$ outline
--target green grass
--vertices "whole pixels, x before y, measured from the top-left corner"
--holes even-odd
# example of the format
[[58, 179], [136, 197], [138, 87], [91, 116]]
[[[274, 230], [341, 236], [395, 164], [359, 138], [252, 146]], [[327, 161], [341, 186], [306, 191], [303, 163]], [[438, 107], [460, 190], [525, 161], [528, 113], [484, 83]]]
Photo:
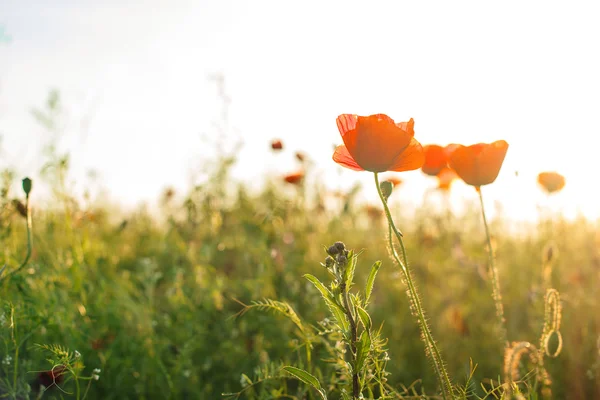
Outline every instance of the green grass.
[[[268, 298], [288, 303], [305, 323], [315, 324], [329, 314], [316, 289], [302, 276], [308, 273], [326, 281], [323, 247], [339, 240], [355, 251], [364, 250], [356, 272], [358, 282], [365, 282], [374, 261], [383, 260], [368, 310], [375, 326], [383, 325], [381, 336], [388, 339], [388, 383], [399, 390], [414, 383], [416, 390], [435, 395], [438, 384], [424, 352], [418, 326], [412, 317], [398, 267], [393, 265], [386, 247], [386, 219], [370, 216], [350, 197], [338, 207], [323, 208], [325, 193], [317, 187], [282, 190], [283, 182], [274, 181], [258, 194], [252, 194], [242, 185], [228, 182], [225, 164], [211, 180], [187, 193], [164, 198], [158, 218], [141, 209], [127, 214], [104, 204], [76, 202], [55, 180], [56, 200], [48, 205], [36, 199], [34, 186], [32, 194], [33, 252], [28, 264], [18, 273], [6, 277], [26, 258], [27, 239], [25, 219], [17, 212], [12, 199], [25, 200], [22, 192], [4, 190], [0, 205], [0, 265], [8, 264], [0, 285], [0, 359], [0, 394], [7, 398], [33, 398], [39, 371], [49, 370], [66, 359], [38, 345], [57, 345], [67, 352], [82, 354], [71, 366], [80, 379], [69, 379], [44, 394], [43, 398], [77, 398], [77, 384], [82, 398], [89, 383], [88, 399], [219, 399], [222, 392], [239, 392], [245, 374], [253, 380], [255, 369], [273, 364], [304, 366], [305, 355], [298, 345], [298, 327], [275, 313], [253, 311], [236, 318], [243, 304]], [[584, 220], [569, 222], [556, 217], [512, 235], [501, 217], [491, 221], [509, 339], [538, 344], [544, 321], [544, 295], [549, 284], [560, 292], [563, 306], [561, 332], [565, 343], [558, 358], [545, 360], [555, 399], [600, 399], [600, 358], [598, 346], [600, 323], [600, 238], [597, 224]], [[488, 275], [485, 234], [479, 211], [456, 216], [446, 210], [420, 209], [416, 214], [403, 216], [400, 199], [392, 210], [404, 238], [412, 269], [433, 333], [454, 383], [465, 383], [472, 359], [477, 366], [472, 379], [473, 392], [480, 395], [503, 375], [503, 352]], [[543, 279], [543, 262], [550, 242], [553, 250], [550, 279]], [[311, 361], [325, 371], [326, 362], [318, 356]], [[283, 383], [291, 393], [299, 382], [288, 380]], [[84, 380], [100, 368], [99, 380]], [[8, 175], [6, 188], [17, 181]], [[475, 195], [472, 209], [478, 210]]]

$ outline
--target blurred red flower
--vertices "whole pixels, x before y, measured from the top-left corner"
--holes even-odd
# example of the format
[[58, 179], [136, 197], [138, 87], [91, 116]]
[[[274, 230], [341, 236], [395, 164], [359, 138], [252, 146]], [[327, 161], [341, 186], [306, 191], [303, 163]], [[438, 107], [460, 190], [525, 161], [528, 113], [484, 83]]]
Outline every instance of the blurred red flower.
[[276, 151], [281, 150], [283, 149], [283, 145], [281, 140], [277, 139], [273, 139], [275, 140], [272, 140], [271, 145], [272, 150]]
[[288, 174], [284, 176], [284, 181], [291, 184], [295, 184], [297, 185], [301, 183], [303, 181], [304, 177], [304, 173], [303, 171], [299, 171], [294, 173]]
[[564, 187], [566, 182], [564, 176], [561, 175], [555, 172], [543, 172], [539, 174], [537, 179], [539, 184], [544, 188], [546, 192], [551, 193], [559, 191]]

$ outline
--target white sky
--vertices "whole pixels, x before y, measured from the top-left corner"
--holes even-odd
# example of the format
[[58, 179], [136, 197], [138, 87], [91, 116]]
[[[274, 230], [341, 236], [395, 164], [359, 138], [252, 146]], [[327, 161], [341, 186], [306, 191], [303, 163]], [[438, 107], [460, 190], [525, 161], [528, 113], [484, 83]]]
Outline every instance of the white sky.
[[[534, 181], [538, 171], [555, 170], [567, 176], [567, 187], [550, 202], [569, 217], [580, 211], [593, 218], [600, 216], [600, 202], [596, 197], [600, 95], [599, 23], [594, 2], [505, 1], [501, 2], [459, 1], [257, 1], [0, 0], [0, 31], [12, 39], [0, 41], [0, 133], [3, 137], [0, 167], [13, 166], [20, 175], [37, 176], [41, 163], [37, 156], [48, 135], [31, 118], [30, 108], [42, 105], [50, 88], [60, 89], [69, 115], [63, 146], [73, 151], [73, 177], [83, 181], [86, 170], [96, 169], [114, 198], [128, 205], [140, 200], [152, 200], [169, 183], [183, 190], [188, 184], [189, 172], [209, 151], [199, 136], [216, 133], [210, 124], [219, 116], [219, 101], [208, 75], [223, 72], [231, 100], [231, 123], [245, 140], [235, 172], [236, 177], [255, 181], [266, 172], [294, 170], [293, 150], [303, 150], [316, 162], [319, 173], [312, 177], [348, 186], [357, 180], [366, 182], [366, 197], [374, 199], [371, 174], [340, 170], [331, 160], [332, 145], [342, 143], [334, 120], [339, 113], [386, 113], [399, 122], [414, 117], [416, 136], [423, 144], [456, 142], [466, 144], [504, 139], [511, 145], [498, 181], [485, 189], [490, 208], [498, 200], [512, 217], [529, 219], [537, 215], [536, 206], [548, 202]], [[402, 195], [419, 202], [424, 189], [436, 183], [418, 172], [406, 173]], [[280, 136], [289, 152], [273, 157], [269, 151], [269, 139]], [[457, 182], [453, 197], [476, 199], [473, 190]], [[80, 122], [90, 116], [86, 130]]]

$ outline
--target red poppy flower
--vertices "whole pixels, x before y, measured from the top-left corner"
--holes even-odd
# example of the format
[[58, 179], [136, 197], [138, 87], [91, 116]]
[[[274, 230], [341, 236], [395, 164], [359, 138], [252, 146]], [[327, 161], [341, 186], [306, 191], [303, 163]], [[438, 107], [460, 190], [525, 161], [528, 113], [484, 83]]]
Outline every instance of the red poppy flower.
[[452, 183], [458, 176], [454, 170], [448, 167], [444, 167], [437, 175], [438, 181], [438, 189], [445, 191], [449, 191]]
[[437, 176], [442, 169], [447, 166], [448, 161], [447, 152], [445, 148], [441, 146], [437, 145], [427, 145], [423, 147], [425, 159], [424, 163], [422, 167], [422, 171], [426, 174], [432, 176]]
[[468, 184], [477, 187], [494, 182], [498, 175], [506, 154], [508, 148], [508, 144], [505, 140], [501, 140], [488, 144], [481, 143], [470, 146], [459, 146], [451, 153], [449, 164], [456, 172], [463, 181]]
[[564, 187], [566, 182], [564, 176], [561, 175], [555, 172], [543, 172], [539, 174], [537, 179], [539, 184], [549, 193], [560, 191]]
[[298, 172], [292, 173], [284, 176], [284, 181], [291, 184], [299, 184], [303, 181], [304, 177], [304, 172], [300, 171]]
[[384, 180], [390, 182], [395, 187], [403, 183], [403, 180], [399, 179], [401, 178], [393, 177], [388, 177]]
[[283, 145], [281, 140], [275, 139], [276, 140], [272, 140], [271, 145], [272, 150], [278, 151], [283, 149]]
[[414, 119], [396, 124], [391, 118], [384, 114], [378, 114], [364, 117], [350, 114], [341, 114], [336, 120], [338, 128], [345, 144], [337, 147], [333, 155], [333, 160], [344, 167], [358, 171], [366, 170], [373, 172], [396, 171], [406, 171], [418, 169], [423, 165], [424, 159], [422, 146], [414, 137]]

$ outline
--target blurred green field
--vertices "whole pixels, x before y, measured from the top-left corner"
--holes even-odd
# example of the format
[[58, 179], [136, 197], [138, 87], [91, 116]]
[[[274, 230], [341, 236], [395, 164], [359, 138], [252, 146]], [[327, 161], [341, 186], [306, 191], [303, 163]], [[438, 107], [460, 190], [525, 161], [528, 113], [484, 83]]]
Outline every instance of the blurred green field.
[[[51, 369], [47, 351], [35, 344], [58, 345], [80, 353], [85, 367], [80, 376], [91, 377], [95, 368], [101, 369], [98, 380], [91, 381], [87, 399], [219, 399], [223, 392], [239, 392], [242, 387], [242, 373], [253, 379], [255, 369], [271, 364], [303, 364], [295, 325], [281, 316], [254, 310], [235, 318], [242, 305], [267, 298], [288, 302], [306, 323], [315, 324], [327, 316], [327, 310], [313, 286], [301, 276], [309, 272], [326, 281], [323, 247], [341, 239], [350, 249], [363, 250], [357, 269], [357, 281], [363, 283], [373, 261], [383, 261], [369, 310], [375, 325], [383, 324], [383, 336], [388, 338], [390, 384], [398, 389], [413, 384], [416, 390], [435, 395], [436, 381], [424, 353], [417, 324], [412, 318], [397, 267], [391, 263], [385, 244], [386, 225], [381, 213], [366, 211], [352, 193], [334, 199], [322, 188], [288, 184], [276, 176], [259, 194], [252, 194], [244, 184], [229, 181], [227, 172], [232, 160], [223, 160], [213, 168], [210, 180], [188, 193], [165, 192], [158, 217], [143, 209], [127, 213], [101, 202], [73, 200], [55, 180], [55, 201], [41, 204], [32, 191], [33, 253], [30, 262], [21, 272], [1, 281], [0, 338], [0, 391], [4, 398], [34, 398], [40, 371]], [[598, 225], [584, 219], [570, 222], [553, 215], [512, 235], [501, 215], [492, 224], [510, 341], [538, 342], [543, 323], [545, 285], [552, 284], [561, 294], [563, 309], [561, 332], [565, 343], [560, 356], [546, 361], [555, 399], [600, 399], [599, 310], [600, 257]], [[401, 199], [395, 199], [394, 215], [405, 236], [409, 259], [432, 329], [453, 378], [459, 383], [465, 383], [471, 359], [476, 365], [473, 388], [481, 395], [481, 385], [502, 379], [503, 349], [497, 335], [494, 305], [490, 294], [484, 231], [476, 204], [464, 215], [454, 215], [445, 209], [421, 208], [413, 216], [403, 211]], [[5, 173], [0, 202], [0, 265], [7, 264], [5, 274], [19, 265], [26, 253], [25, 221], [13, 200], [24, 201], [15, 176]], [[43, 398], [76, 398], [75, 382], [71, 380], [45, 392]], [[542, 263], [552, 247], [550, 281], [544, 281]], [[332, 368], [323, 360], [315, 356], [316, 367], [326, 371]], [[81, 395], [89, 382], [82, 381]]]

